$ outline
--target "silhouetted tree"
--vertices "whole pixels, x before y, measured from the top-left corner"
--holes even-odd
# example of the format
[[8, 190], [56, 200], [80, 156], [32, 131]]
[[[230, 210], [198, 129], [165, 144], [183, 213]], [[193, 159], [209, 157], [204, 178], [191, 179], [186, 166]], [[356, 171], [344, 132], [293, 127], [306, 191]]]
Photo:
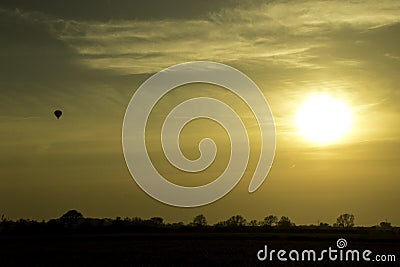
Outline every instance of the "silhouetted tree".
[[132, 225], [138, 226], [136, 225], [142, 225], [144, 221], [139, 217], [135, 217], [131, 219], [131, 221]]
[[277, 225], [278, 227], [287, 228], [293, 226], [294, 226], [294, 225], [289, 218], [289, 217], [286, 216], [282, 216], [278, 222], [277, 221]]
[[185, 224], [182, 222], [176, 222], [168, 225], [170, 226], [168, 227], [175, 229], [184, 228]]
[[112, 226], [116, 228], [122, 228], [126, 225], [125, 224], [121, 217], [119, 216], [117, 216], [112, 222]]
[[354, 222], [355, 218], [354, 215], [345, 213], [347, 214], [342, 214], [337, 218], [336, 223], [334, 226], [339, 227], [349, 228], [354, 226]]
[[248, 225], [254, 227], [259, 225], [258, 221], [256, 220], [252, 220], [248, 223], [250, 224]]
[[193, 222], [193, 226], [200, 227], [207, 226], [207, 222], [206, 217], [202, 214], [200, 214], [195, 217], [194, 216]]
[[278, 222], [278, 220], [277, 216], [273, 215], [268, 215], [268, 216], [264, 218], [263, 223], [264, 226], [270, 227], [275, 226]]
[[240, 215], [236, 215], [234, 216], [233, 216], [226, 221], [226, 225], [229, 226], [245, 226], [246, 224], [246, 219], [242, 218], [244, 217]]
[[68, 211], [60, 217], [60, 221], [66, 223], [75, 223], [84, 218], [82, 214], [76, 210], [70, 210]]
[[162, 226], [163, 224], [163, 218], [161, 217], [153, 217], [149, 219], [150, 224], [154, 226]]
[[319, 227], [322, 228], [329, 228], [329, 224], [328, 223], [320, 222]]
[[[0, 214], [0, 236], [4, 233], [69, 233], [75, 231], [79, 233], [95, 233], [99, 231], [126, 233], [126, 231], [141, 232], [171, 232], [167, 229], [177, 230], [177, 232], [188, 231], [193, 231], [193, 226], [207, 226], [207, 221], [205, 216], [201, 214], [196, 216], [190, 224], [186, 226], [183, 222], [173, 223], [165, 223], [162, 217], [155, 217], [145, 220], [138, 217], [131, 218], [125, 217], [124, 219], [117, 217], [113, 219], [107, 218], [100, 219], [92, 218], [84, 218], [82, 214], [75, 210], [70, 210], [64, 214], [59, 218], [40, 222], [28, 219], [11, 220], [6, 218]], [[296, 226], [288, 217], [283, 216], [279, 219], [273, 215], [266, 216], [263, 221], [252, 220], [247, 224], [245, 219], [240, 215], [235, 215], [224, 221], [218, 223], [213, 226], [198, 229], [203, 230], [220, 231], [224, 232], [229, 231], [233, 232], [238, 231], [245, 231], [249, 230], [246, 226], [254, 226], [265, 225], [272, 226], [276, 225], [282, 229]], [[360, 227], [353, 231], [363, 232], [373, 230], [386, 234], [388, 232], [399, 233], [400, 227], [392, 226], [390, 222], [383, 221], [371, 228]], [[354, 226], [354, 215], [348, 214], [342, 214], [337, 219], [334, 227], [350, 227]], [[298, 228], [299, 231], [305, 231], [316, 230], [317, 225], [303, 225]], [[319, 227], [336, 233], [339, 229], [333, 229], [326, 223], [320, 222]]]
[[379, 224], [381, 228], [388, 229], [392, 227], [390, 222], [384, 221], [386, 222], [381, 221], [383, 222], [379, 222], [381, 223]]
[[226, 221], [222, 221], [215, 223], [213, 226], [216, 228], [222, 228], [227, 226], [227, 225]]

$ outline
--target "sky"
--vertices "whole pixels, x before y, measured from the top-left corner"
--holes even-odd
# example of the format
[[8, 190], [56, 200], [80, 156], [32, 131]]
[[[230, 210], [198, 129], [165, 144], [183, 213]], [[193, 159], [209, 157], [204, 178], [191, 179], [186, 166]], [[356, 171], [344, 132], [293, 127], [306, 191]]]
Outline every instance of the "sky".
[[[400, 226], [400, 214], [398, 210], [400, 182], [400, 146], [399, 129], [400, 74], [400, 3], [396, 1], [180, 1], [105, 1], [2, 1], [0, 5], [0, 126], [0, 213], [11, 219], [28, 218], [41, 220], [58, 217], [70, 209], [77, 209], [88, 217], [161, 217], [170, 222], [189, 221], [197, 214], [204, 214], [212, 224], [236, 214], [259, 220], [270, 214], [287, 216], [297, 224], [334, 223], [339, 214], [354, 213], [358, 225], [376, 225], [385, 220]], [[217, 98], [232, 106], [247, 120], [251, 149], [249, 165], [239, 184], [228, 195], [213, 203], [199, 208], [178, 208], [158, 202], [142, 191], [132, 178], [125, 163], [122, 148], [122, 124], [126, 108], [136, 89], [150, 76], [172, 65], [195, 60], [207, 60], [228, 64], [249, 76], [262, 91], [269, 104], [275, 119], [277, 144], [275, 160], [266, 181], [256, 192], [249, 194], [247, 190], [258, 158], [259, 133], [252, 125], [251, 113], [244, 103], [221, 87], [201, 84], [183, 86], [166, 95], [156, 106], [150, 117], [146, 142], [153, 164], [172, 182], [188, 186], [201, 185], [216, 179], [227, 164], [230, 146], [226, 133], [217, 123], [201, 120], [185, 127], [180, 138], [183, 154], [192, 159], [198, 157], [198, 141], [206, 137], [214, 138], [220, 153], [210, 168], [192, 177], [173, 168], [165, 159], [160, 142], [160, 128], [169, 110], [185, 99], [204, 95]], [[323, 145], [311, 142], [300, 135], [295, 123], [296, 113], [306, 98], [319, 93], [327, 94], [346, 103], [353, 115], [353, 122], [348, 133], [337, 142]], [[53, 114], [54, 109], [63, 109], [64, 115], [58, 121]]]

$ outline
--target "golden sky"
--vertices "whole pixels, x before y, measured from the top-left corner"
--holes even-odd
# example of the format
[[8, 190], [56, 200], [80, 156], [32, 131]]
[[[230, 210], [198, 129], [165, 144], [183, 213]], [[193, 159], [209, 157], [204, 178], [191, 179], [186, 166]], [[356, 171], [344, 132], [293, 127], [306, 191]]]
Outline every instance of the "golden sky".
[[[12, 218], [46, 219], [56, 217], [70, 209], [79, 209], [85, 216], [102, 217], [143, 217], [162, 216], [168, 221], [188, 221], [201, 212], [213, 223], [239, 213], [248, 219], [263, 219], [267, 214], [286, 215], [298, 224], [309, 224], [321, 221], [332, 223], [340, 213], [353, 213], [357, 224], [374, 225], [386, 219], [396, 225], [400, 224], [398, 208], [400, 183], [400, 141], [399, 137], [400, 97], [400, 2], [394, 1], [170, 1], [153, 0], [142, 3], [100, 0], [58, 4], [54, 1], [5, 1], [0, 4], [0, 88], [1, 94], [0, 117], [0, 213]], [[162, 99], [151, 116], [148, 138], [148, 145], [153, 162], [170, 180], [182, 185], [198, 185], [209, 182], [223, 172], [230, 146], [226, 134], [220, 126], [208, 121], [199, 121], [185, 127], [181, 139], [184, 154], [193, 159], [198, 156], [197, 141], [205, 137], [214, 137], [220, 152], [214, 165], [204, 172], [189, 178], [171, 167], [166, 161], [159, 143], [159, 130], [168, 110], [181, 101], [196, 96], [215, 97], [234, 107], [246, 122], [252, 149], [248, 169], [237, 187], [221, 200], [200, 208], [177, 208], [160, 203], [145, 194], [133, 181], [126, 166], [122, 152], [121, 136], [123, 116], [130, 99], [139, 85], [153, 74], [171, 65], [194, 60], [208, 60], [227, 64], [245, 73], [259, 86], [270, 105], [275, 118], [277, 137], [276, 157], [270, 173], [263, 185], [253, 194], [246, 192], [258, 157], [258, 133], [248, 109], [239, 99], [222, 88], [208, 85], [189, 85], [178, 88]], [[307, 141], [300, 135], [295, 123], [296, 114], [302, 103], [310, 96], [321, 93], [327, 94], [346, 103], [353, 115], [353, 122], [348, 133], [335, 143], [323, 145]], [[55, 108], [65, 112], [59, 121], [52, 115]]]

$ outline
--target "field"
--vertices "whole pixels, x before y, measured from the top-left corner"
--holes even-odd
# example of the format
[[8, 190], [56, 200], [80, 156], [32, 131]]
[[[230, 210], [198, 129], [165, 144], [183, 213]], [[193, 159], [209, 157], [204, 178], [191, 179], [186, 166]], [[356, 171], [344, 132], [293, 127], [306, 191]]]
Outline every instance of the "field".
[[[85, 234], [80, 233], [62, 234], [44, 234], [4, 235], [0, 237], [0, 266], [167, 266], [309, 266], [399, 266], [400, 254], [400, 239], [398, 233], [375, 232], [371, 233], [333, 233], [329, 232], [303, 233], [221, 232], [163, 232], [161, 233], [107, 233]], [[324, 261], [280, 262], [275, 256], [272, 262], [267, 260], [262, 262], [257, 259], [257, 252], [266, 245], [271, 249], [278, 250], [283, 249], [289, 251], [293, 249], [300, 251], [308, 249], [314, 249], [318, 252], [329, 247], [337, 250], [336, 241], [340, 238], [345, 238], [347, 242], [347, 249], [357, 249], [361, 252], [367, 249], [372, 250], [371, 259], [377, 254], [395, 255], [397, 262], [366, 262], [361, 260], [360, 262], [330, 261], [326, 257]]]

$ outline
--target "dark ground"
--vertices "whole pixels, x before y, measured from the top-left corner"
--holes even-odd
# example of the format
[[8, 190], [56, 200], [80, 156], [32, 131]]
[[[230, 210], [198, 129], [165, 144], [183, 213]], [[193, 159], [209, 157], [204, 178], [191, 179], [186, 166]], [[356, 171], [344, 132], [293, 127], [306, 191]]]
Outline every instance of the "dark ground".
[[[359, 234], [355, 233], [346, 234], [334, 233], [237, 233], [228, 232], [185, 232], [181, 233], [129, 233], [125, 234], [115, 233], [80, 234], [76, 233], [64, 234], [4, 235], [0, 236], [0, 266], [167, 266], [309, 266], [400, 266], [400, 238], [398, 234], [386, 233]], [[257, 252], [267, 244], [269, 249], [284, 249], [288, 251], [294, 249], [301, 251], [305, 249], [314, 249], [318, 252], [329, 247], [336, 249], [336, 242], [338, 238], [345, 238], [348, 244], [347, 249], [357, 249], [361, 251], [368, 249], [372, 251], [371, 258], [378, 254], [395, 254], [397, 262], [392, 263], [364, 262], [333, 262], [327, 261], [315, 263], [311, 262], [278, 262], [277, 258], [272, 262], [268, 261], [260, 262], [257, 258]]]

